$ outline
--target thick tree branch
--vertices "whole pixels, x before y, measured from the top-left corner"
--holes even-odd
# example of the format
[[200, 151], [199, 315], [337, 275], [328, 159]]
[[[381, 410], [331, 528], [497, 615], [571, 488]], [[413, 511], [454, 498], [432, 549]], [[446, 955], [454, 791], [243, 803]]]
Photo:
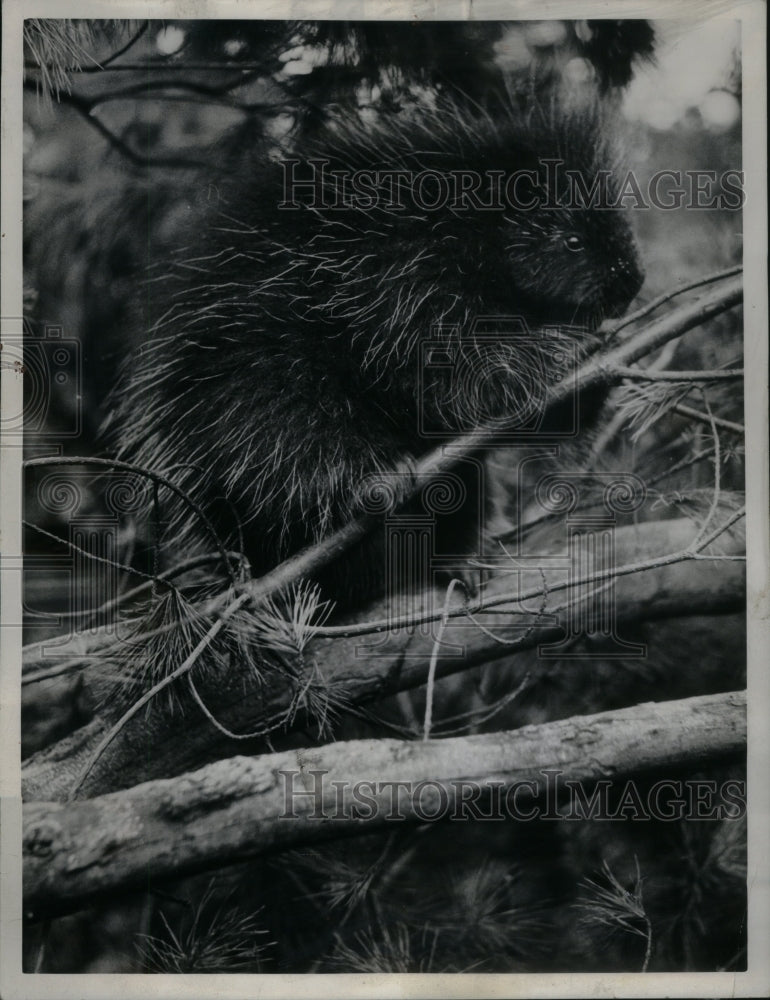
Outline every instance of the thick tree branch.
[[[148, 872], [156, 880], [229, 864], [234, 860], [298, 844], [365, 833], [397, 821], [423, 822], [430, 817], [452, 815], [478, 786], [475, 802], [495, 787], [525, 791], [524, 781], [544, 788], [546, 770], [557, 770], [563, 779], [591, 783], [598, 780], [672, 768], [699, 768], [704, 762], [742, 755], [746, 744], [745, 693], [733, 693], [654, 703], [495, 734], [410, 743], [386, 739], [355, 741], [252, 758], [234, 757], [173, 779], [158, 780], [95, 799], [63, 805], [47, 801], [24, 806], [25, 911], [36, 919], [83, 906], [102, 895], [147, 886]], [[518, 797], [505, 808], [525, 808]], [[371, 797], [362, 807], [361, 792]]]
[[[614, 583], [617, 620], [621, 637], [624, 622], [741, 610], [745, 589], [743, 564], [730, 562], [700, 563], [664, 563], [669, 553], [684, 550], [698, 532], [690, 521], [678, 520], [644, 524], [615, 532], [616, 565], [633, 564], [660, 556], [659, 566], [618, 578]], [[435, 628], [427, 627], [369, 636], [352, 635], [314, 639], [305, 651], [306, 662], [315, 673], [319, 696], [341, 706], [371, 703], [396, 692], [425, 684], [434, 646]], [[133, 717], [97, 762], [79, 794], [97, 795], [155, 777], [177, 774], [232, 752], [233, 745], [196, 709], [170, 716], [158, 706]], [[436, 676], [444, 676], [510, 654], [511, 647], [493, 638], [520, 639], [519, 650], [562, 639], [564, 630], [558, 618], [537, 618], [542, 598], [525, 601], [527, 613], [514, 606], [510, 616], [479, 615], [486, 632], [463, 616], [448, 619], [436, 663]], [[64, 799], [116, 716], [108, 713], [114, 702], [114, 665], [97, 663], [83, 674], [82, 696], [93, 703], [105, 703], [104, 714], [88, 727], [31, 758], [23, 769], [24, 798]], [[259, 683], [235, 662], [231, 671], [212, 680], [196, 676], [194, 681], [209, 711], [230, 730], [249, 733], [269, 719], [289, 719], [294, 692], [287, 677], [277, 674]], [[549, 588], [565, 584], [569, 567], [546, 553], [526, 560], [515, 572], [521, 574], [521, 591], [537, 594], [543, 566]], [[516, 589], [516, 575], [495, 577], [484, 590], [486, 601]], [[733, 529], [717, 540], [721, 556], [742, 552], [741, 532]], [[576, 596], [574, 586], [551, 596], [544, 612], [549, 615]], [[423, 609], [442, 608], [442, 594], [425, 594]], [[368, 613], [384, 617], [389, 609], [381, 605]], [[308, 724], [301, 714], [292, 725]]]

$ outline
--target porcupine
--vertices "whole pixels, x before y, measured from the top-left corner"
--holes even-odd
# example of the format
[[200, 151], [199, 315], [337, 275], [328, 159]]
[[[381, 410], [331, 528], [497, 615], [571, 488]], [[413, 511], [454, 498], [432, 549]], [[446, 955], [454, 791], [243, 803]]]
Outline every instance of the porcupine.
[[[509, 109], [497, 116], [453, 105], [363, 123], [359, 118], [329, 123], [321, 134], [297, 143], [288, 163], [260, 153], [244, 157], [219, 187], [219, 204], [193, 229], [194, 249], [181, 252], [163, 282], [148, 284], [150, 335], [120, 393], [116, 412], [121, 456], [155, 471], [168, 470], [212, 517], [227, 545], [242, 543], [255, 575], [345, 524], [362, 511], [363, 483], [407, 467], [437, 443], [425, 431], [454, 429], [461, 411], [466, 428], [469, 401], [449, 371], [420, 372], [422, 346], [440, 324], [451, 342], [476, 351], [485, 370], [494, 369], [474, 403], [485, 416], [504, 416], [544, 387], [553, 348], [543, 328], [569, 328], [579, 350], [604, 317], [622, 313], [643, 282], [632, 233], [623, 211], [567, 204], [567, 170], [590, 183], [603, 175], [602, 206], [616, 197], [611, 131], [597, 108], [523, 116]], [[347, 603], [384, 589], [384, 535], [376, 531], [321, 577], [327, 593]], [[522, 316], [532, 336], [516, 345], [474, 340], [475, 317]], [[482, 516], [472, 487], [461, 509], [436, 522], [445, 551], [468, 548], [458, 537]], [[458, 198], [456, 177], [506, 178], [520, 176], [521, 205], [509, 193], [496, 202], [492, 189]], [[196, 532], [195, 518], [171, 497], [163, 502], [168, 540], [178, 548]], [[396, 171], [402, 176], [365, 175], [369, 199], [341, 186], [354, 171]], [[324, 193], [305, 182], [322, 176]]]

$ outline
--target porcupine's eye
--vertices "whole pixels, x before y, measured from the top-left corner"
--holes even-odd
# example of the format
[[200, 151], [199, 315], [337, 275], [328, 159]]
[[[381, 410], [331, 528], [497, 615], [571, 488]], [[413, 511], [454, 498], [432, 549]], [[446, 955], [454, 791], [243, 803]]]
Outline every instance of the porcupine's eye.
[[572, 252], [579, 252], [584, 249], [584, 245], [582, 241], [579, 237], [573, 235], [564, 239], [564, 244], [565, 248]]

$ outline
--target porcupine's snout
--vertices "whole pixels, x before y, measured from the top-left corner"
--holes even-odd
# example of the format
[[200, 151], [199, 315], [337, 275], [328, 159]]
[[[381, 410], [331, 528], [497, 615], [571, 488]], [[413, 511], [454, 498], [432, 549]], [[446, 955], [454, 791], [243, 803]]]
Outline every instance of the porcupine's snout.
[[635, 253], [631, 255], [618, 257], [609, 265], [604, 295], [605, 308], [604, 312], [607, 317], [612, 318], [622, 316], [643, 285], [645, 277], [644, 269]]

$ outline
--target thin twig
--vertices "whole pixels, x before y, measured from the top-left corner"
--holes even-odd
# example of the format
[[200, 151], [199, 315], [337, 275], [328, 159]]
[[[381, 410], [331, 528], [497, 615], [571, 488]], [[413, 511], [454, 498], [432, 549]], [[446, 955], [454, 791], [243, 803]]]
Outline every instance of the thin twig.
[[700, 422], [718, 427], [724, 430], [736, 433], [740, 435], [745, 435], [745, 428], [742, 424], [712, 415], [705, 414], [698, 410], [681, 403], [677, 403], [671, 408], [676, 412], [681, 415]]
[[[118, 597], [109, 599], [98, 606], [78, 611], [68, 612], [58, 611], [54, 614], [61, 619], [72, 619], [88, 615], [95, 616], [104, 614], [139, 597], [156, 582], [165, 582], [190, 570], [206, 564], [222, 562], [219, 553], [205, 553], [183, 561], [168, 569], [160, 572], [156, 576], [140, 573], [132, 568], [131, 572], [147, 577], [147, 581], [129, 590], [122, 592]], [[65, 664], [47, 671], [36, 672], [22, 677], [22, 684], [28, 684], [47, 679], [74, 667], [83, 666], [82, 660], [72, 660]], [[229, 552], [228, 555], [235, 564], [243, 563], [243, 558], [239, 552]], [[26, 654], [39, 643], [33, 644], [22, 648], [22, 657]], [[112, 565], [111, 559], [105, 561]], [[58, 540], [58, 536], [53, 536]]]
[[128, 471], [167, 488], [184, 502], [200, 520], [213, 542], [233, 585], [238, 582], [231, 568], [227, 553], [212, 522], [197, 502], [185, 491], [164, 475], [136, 464], [120, 460], [81, 456], [46, 456], [24, 460], [22, 464], [24, 469], [51, 466], [88, 465]]
[[[549, 585], [549, 593], [590, 584], [608, 582], [620, 577], [664, 567], [692, 559], [695, 553], [688, 548], [674, 553], [628, 564]], [[444, 612], [431, 611], [417, 616], [404, 616], [348, 625], [313, 627], [313, 635], [327, 638], [363, 636], [388, 630], [397, 630], [438, 621], [443, 617]], [[447, 618], [466, 617], [470, 609], [472, 614], [478, 614], [492, 608], [508, 604], [519, 604], [527, 599], [542, 598], [543, 591], [541, 586], [522, 592], [506, 592], [469, 606], [448, 610]], [[703, 540], [698, 547], [700, 551], [745, 515], [745, 508], [741, 507], [707, 539]], [[533, 568], [528, 566], [519, 566], [510, 571], [518, 571]]]
[[744, 369], [724, 369], [708, 371], [659, 371], [621, 366], [616, 366], [608, 371], [611, 376], [638, 381], [653, 382], [704, 382], [737, 379], [744, 379]]
[[450, 601], [456, 585], [463, 586], [462, 581], [452, 578], [447, 588], [442, 614], [431, 654], [426, 686], [426, 700], [423, 735], [423, 740], [429, 740], [431, 727], [436, 670], [439, 650], [449, 614]]
[[624, 316], [620, 322], [607, 324], [602, 330], [608, 334], [615, 335], [620, 331], [637, 321], [644, 318], [664, 304], [684, 293], [741, 273], [743, 269], [741, 265], [736, 265], [685, 284], [676, 289], [663, 293], [635, 311]]
[[[94, 60], [95, 66], [69, 66], [63, 71], [69, 74], [86, 74], [102, 72], [111, 66], [113, 62], [132, 48], [148, 30], [150, 22], [145, 19], [139, 28], [131, 38], [120, 48], [100, 62]], [[50, 64], [42, 64], [35, 62], [25, 62], [25, 68], [34, 69], [52, 68]]]
[[[462, 734], [471, 726], [477, 726], [488, 722], [497, 715], [521, 694], [530, 685], [530, 675], [526, 674], [518, 686], [512, 691], [508, 692], [506, 696], [496, 702], [491, 708], [487, 706], [444, 718], [440, 727], [435, 727], [434, 732], [440, 730], [439, 734], [442, 738]], [[467, 720], [466, 724], [452, 729], [444, 728], [448, 723], [463, 720]]]
[[[67, 548], [72, 552], [92, 561], [109, 566], [114, 569], [132, 575], [138, 576], [146, 581], [145, 587], [157, 581], [157, 575], [149, 574], [116, 560], [98, 555], [85, 549], [71, 541], [45, 529], [31, 522], [21, 519], [22, 526]], [[59, 617], [71, 617], [88, 615], [91, 611], [87, 609], [82, 611], [70, 613], [62, 613]], [[173, 584], [168, 584], [172, 589], [176, 590]]]
[[[711, 504], [705, 520], [690, 547], [694, 552], [698, 552], [700, 543], [719, 506], [721, 491], [721, 450], [718, 430], [712, 419], [712, 434], [714, 442], [714, 486]], [[710, 405], [706, 393], [702, 390], [703, 401], [709, 417], [712, 417]]]
[[[61, 91], [58, 95], [58, 101], [71, 107], [79, 114], [81, 118], [99, 133], [115, 151], [119, 153], [135, 167], [143, 169], [154, 167], [193, 169], [206, 168], [206, 162], [197, 159], [172, 156], [164, 157], [151, 157], [146, 154], [138, 154], [119, 136], [113, 132], [93, 113], [94, 107], [91, 101], [78, 95]], [[23, 84], [25, 90], [36, 90], [36, 84], [28, 81]]]
[[267, 736], [289, 718], [289, 710], [274, 718], [279, 719], [274, 725], [270, 723], [251, 732], [240, 734], [229, 729], [219, 722], [204, 703], [194, 683], [191, 673], [187, 672], [187, 679], [188, 685], [194, 698], [202, 712], [213, 726], [224, 735], [233, 740], [247, 740]]

